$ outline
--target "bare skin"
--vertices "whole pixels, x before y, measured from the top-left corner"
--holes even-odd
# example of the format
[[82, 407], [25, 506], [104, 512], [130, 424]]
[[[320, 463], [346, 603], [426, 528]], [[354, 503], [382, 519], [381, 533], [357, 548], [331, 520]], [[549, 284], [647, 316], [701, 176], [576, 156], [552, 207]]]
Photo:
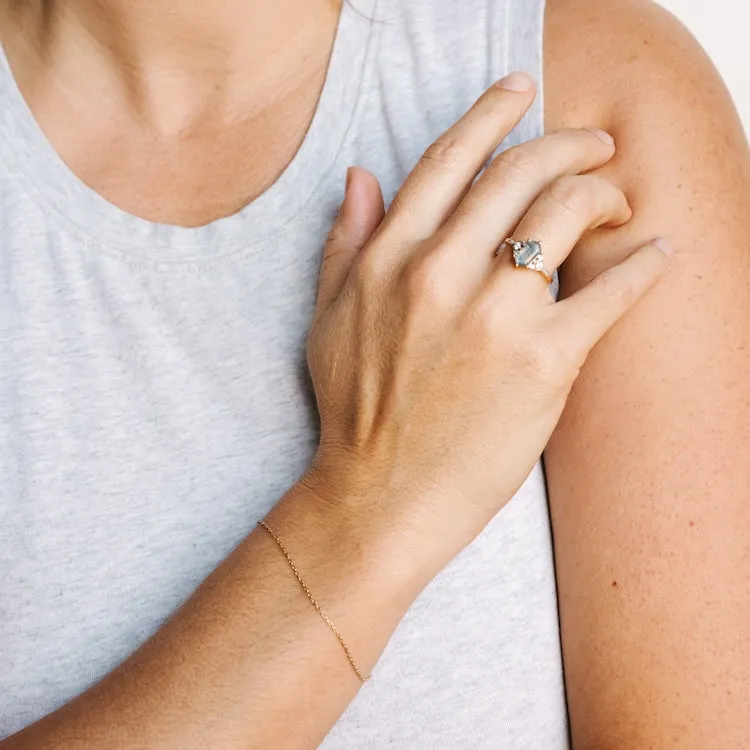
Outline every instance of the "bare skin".
[[750, 325], [750, 162], [745, 134], [723, 84], [692, 38], [668, 14], [642, 0], [554, 0], [548, 13], [547, 117], [550, 128], [593, 122], [610, 130], [618, 142], [618, 155], [602, 172], [626, 191], [635, 215], [625, 228], [593, 234], [577, 247], [563, 271], [563, 292], [569, 293], [622, 254], [620, 249], [660, 228], [678, 247], [670, 283], [661, 285], [597, 347], [578, 380], [546, 456], [554, 530], [568, 698], [575, 750], [634, 748], [745, 748], [750, 734], [750, 485]]
[[[80, 0], [68, 3], [51, 3], [50, 20], [34, 9], [42, 3], [15, 3], [17, 10], [3, 9], [8, 21], [0, 25], [0, 34], [20, 85], [42, 129], [63, 159], [82, 180], [117, 206], [148, 220], [194, 227], [237, 211], [272, 184], [298, 149], [311, 120], [322, 87], [336, 27], [339, 5], [338, 0], [282, 0], [269, 4], [231, 0], [205, 5], [203, 11], [192, 3], [138, 0]], [[2, 33], [2, 27], [23, 29], [23, 33]], [[99, 106], [87, 106], [93, 96]]]
[[[549, 129], [599, 125], [617, 137], [616, 158], [595, 138], [581, 142], [576, 171], [595, 169], [625, 192], [635, 216], [611, 188], [585, 192], [581, 209], [591, 224], [621, 225], [589, 234], [562, 269], [566, 296], [655, 236], [668, 235], [677, 248], [668, 280], [660, 284], [600, 342], [584, 366], [546, 454], [559, 580], [566, 674], [575, 750], [686, 747], [741, 748], [750, 722], [748, 604], [743, 586], [750, 576], [748, 548], [750, 478], [735, 467], [748, 466], [750, 401], [743, 375], [750, 370], [747, 239], [750, 235], [750, 180], [746, 142], [726, 94], [693, 43], [668, 18], [642, 1], [552, 0], [548, 14], [546, 92]], [[147, 219], [190, 225], [230, 213], [264, 190], [282, 170], [304, 135], [321, 86], [338, 9], [330, 3], [285, 0], [286, 13], [263, 15], [265, 3], [229, 1], [200, 18], [190, 2], [177, 14], [186, 25], [165, 40], [165, 2], [79, 1], [49, 11], [57, 23], [41, 24], [42, 15], [5, 9], [0, 28], [13, 67], [44, 130], [72, 169], [112, 202]], [[155, 639], [94, 690], [1, 746], [5, 749], [115, 747], [311, 747], [318, 743], [359, 686], [338, 646], [298, 590], [272, 540], [255, 532]], [[327, 452], [304, 484], [292, 489], [270, 516], [367, 672], [415, 595], [447, 561], [444, 551], [410, 548], [407, 559], [390, 522], [356, 512], [360, 501], [396, 481], [371, 454], [367, 481], [330, 482], [331, 465], [341, 477], [351, 476]], [[383, 217], [376, 181], [361, 171], [329, 248], [335, 250], [320, 289], [326, 310], [341, 288], [346, 263], [353, 263]], [[603, 322], [605, 309], [622, 311], [658, 276], [659, 253], [649, 252], [640, 271], [607, 277], [604, 296], [584, 319]], [[515, 455], [496, 493], [507, 499], [555, 421], [573, 378], [568, 370], [560, 382], [543, 382], [550, 396], [526, 455]], [[452, 553], [456, 553], [499, 507], [487, 502], [454, 531]], [[92, 85], [107, 95], [83, 126], [56, 113], [71, 109], [80, 115]], [[424, 522], [424, 489], [396, 483], [398, 507], [409, 505]], [[561, 328], [541, 357], [560, 356]], [[128, 165], [143, 162], [155, 165], [147, 174]], [[85, 67], [88, 91], [75, 88]], [[480, 151], [479, 122], [470, 140]], [[455, 471], [456, 495], [467, 481]], [[345, 503], [322, 502], [333, 493]], [[236, 23], [242, 13], [254, 23]]]

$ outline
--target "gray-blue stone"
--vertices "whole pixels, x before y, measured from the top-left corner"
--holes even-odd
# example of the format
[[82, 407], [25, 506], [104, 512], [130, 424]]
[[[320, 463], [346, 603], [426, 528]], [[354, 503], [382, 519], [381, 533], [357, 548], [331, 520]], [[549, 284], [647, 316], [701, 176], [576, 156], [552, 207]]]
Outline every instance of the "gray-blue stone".
[[528, 266], [542, 251], [540, 242], [531, 240], [519, 243], [522, 246], [518, 249], [514, 249], [513, 253], [516, 266]]

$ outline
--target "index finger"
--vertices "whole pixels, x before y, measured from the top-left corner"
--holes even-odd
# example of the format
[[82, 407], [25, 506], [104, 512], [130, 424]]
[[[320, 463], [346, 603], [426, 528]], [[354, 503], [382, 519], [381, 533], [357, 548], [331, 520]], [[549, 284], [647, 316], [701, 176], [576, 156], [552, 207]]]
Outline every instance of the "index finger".
[[487, 90], [461, 119], [430, 145], [404, 183], [393, 202], [386, 218], [386, 226], [395, 228], [403, 239], [414, 242], [425, 240], [435, 234], [454, 211], [475, 178], [500, 144], [525, 114], [534, 100], [536, 92], [534, 80], [526, 73], [514, 72], [502, 79]]

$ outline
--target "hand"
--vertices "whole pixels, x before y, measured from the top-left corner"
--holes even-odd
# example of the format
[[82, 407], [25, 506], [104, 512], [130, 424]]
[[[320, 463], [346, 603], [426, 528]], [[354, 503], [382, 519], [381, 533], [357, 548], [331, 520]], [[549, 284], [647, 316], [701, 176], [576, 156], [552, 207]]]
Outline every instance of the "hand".
[[601, 226], [620, 226], [632, 217], [624, 193], [603, 178], [585, 173], [604, 165], [616, 153], [610, 138], [599, 131], [563, 130], [503, 152], [474, 183], [481, 168], [534, 100], [533, 81], [518, 74], [515, 83], [528, 81], [527, 89], [505, 88], [503, 82], [490, 88], [464, 117], [427, 150], [385, 215], [378, 181], [364, 169], [352, 169], [344, 203], [328, 240], [321, 271], [319, 298], [308, 345], [308, 359], [321, 419], [321, 446], [304, 481], [332, 502], [343, 501], [362, 523], [403, 529], [440, 551], [443, 565], [471, 541], [522, 485], [539, 458], [559, 418], [572, 385], [591, 348], [666, 270], [668, 245], [662, 240], [636, 250], [622, 264], [608, 269], [569, 299], [554, 304], [545, 278], [537, 272], [515, 268], [510, 247], [495, 255], [506, 237], [541, 239], [549, 272], [557, 268], [585, 232]]

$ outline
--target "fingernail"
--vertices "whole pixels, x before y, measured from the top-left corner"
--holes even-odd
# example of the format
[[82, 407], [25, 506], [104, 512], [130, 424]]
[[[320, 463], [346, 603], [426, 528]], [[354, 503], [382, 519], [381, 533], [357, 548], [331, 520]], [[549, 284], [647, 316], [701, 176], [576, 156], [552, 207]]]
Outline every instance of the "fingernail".
[[517, 71], [508, 75], [497, 82], [497, 86], [510, 91], [519, 92], [526, 92], [531, 90], [535, 85], [535, 80], [525, 72]]
[[667, 256], [671, 255], [674, 251], [674, 246], [665, 238], [658, 238], [654, 240], [653, 244]]
[[352, 168], [348, 167], [346, 171], [345, 192], [348, 192], [350, 185], [352, 177]]
[[614, 145], [615, 141], [612, 135], [603, 130], [595, 128], [585, 128], [590, 132], [600, 139], [600, 140], [609, 145]]

